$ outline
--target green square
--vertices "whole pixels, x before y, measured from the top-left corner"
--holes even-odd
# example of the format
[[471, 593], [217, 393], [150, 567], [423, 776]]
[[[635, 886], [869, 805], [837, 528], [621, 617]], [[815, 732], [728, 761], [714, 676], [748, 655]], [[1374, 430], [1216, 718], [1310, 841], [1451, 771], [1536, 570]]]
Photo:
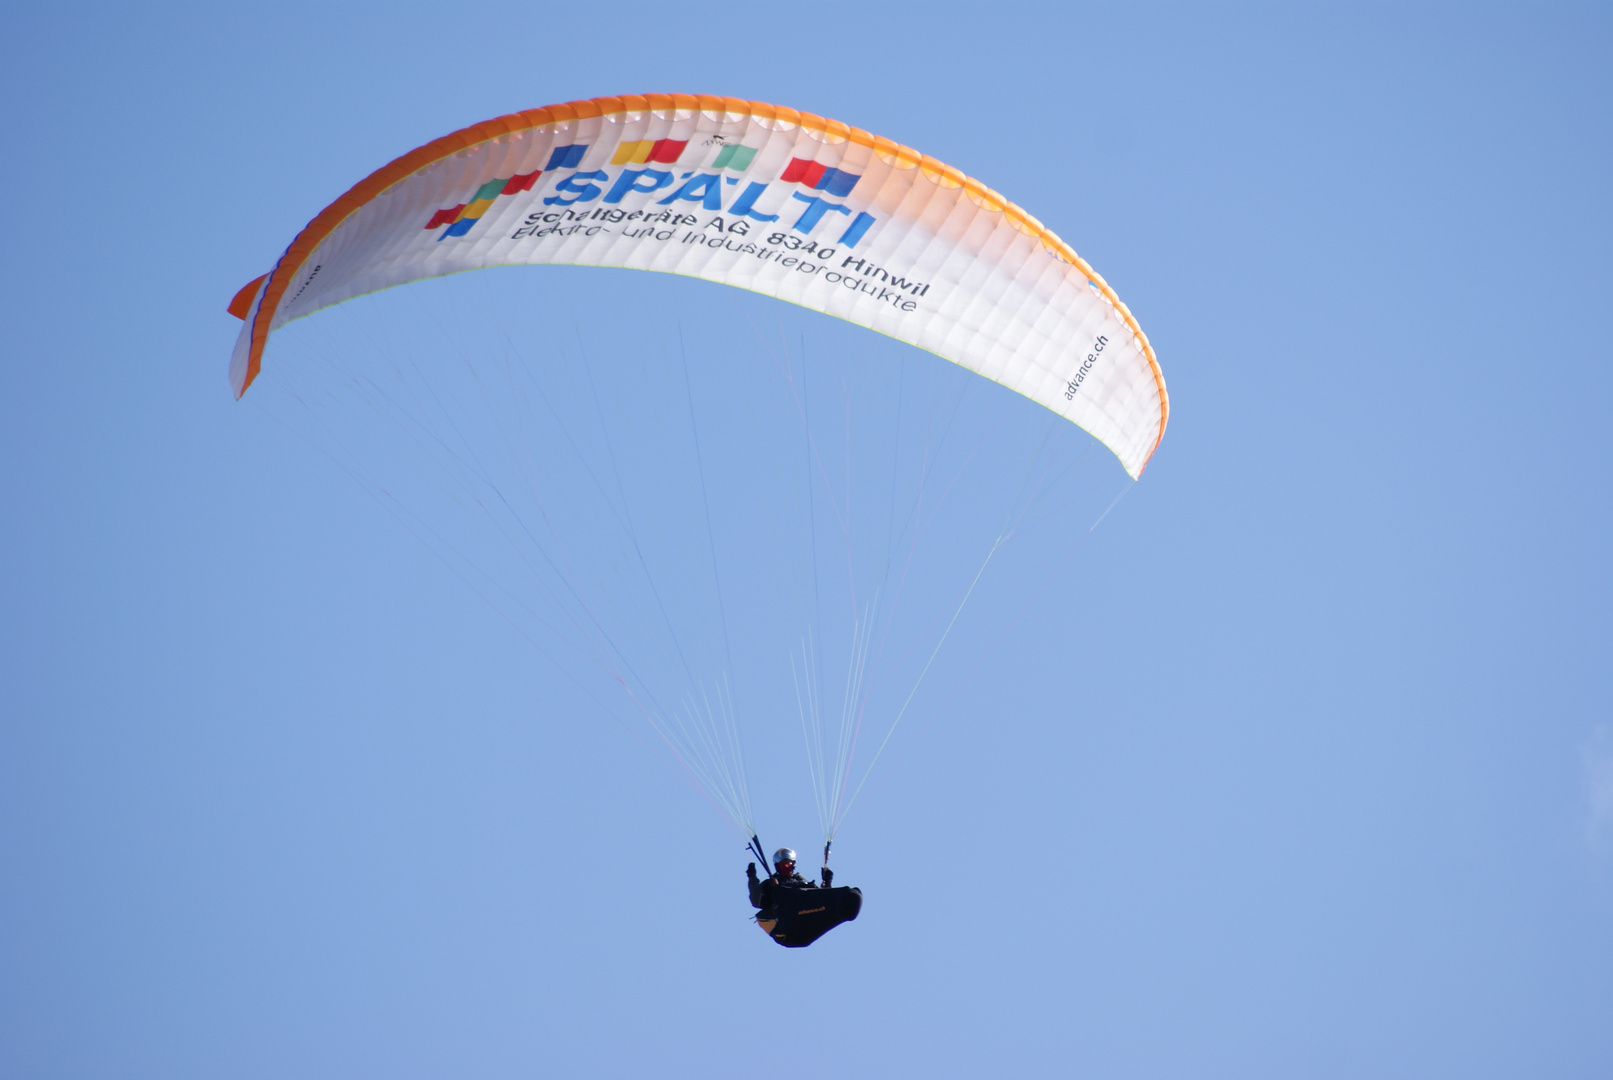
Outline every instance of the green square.
[[755, 149], [736, 144], [724, 146], [711, 166], [718, 169], [729, 168], [738, 171], [744, 171], [750, 164], [756, 153]]

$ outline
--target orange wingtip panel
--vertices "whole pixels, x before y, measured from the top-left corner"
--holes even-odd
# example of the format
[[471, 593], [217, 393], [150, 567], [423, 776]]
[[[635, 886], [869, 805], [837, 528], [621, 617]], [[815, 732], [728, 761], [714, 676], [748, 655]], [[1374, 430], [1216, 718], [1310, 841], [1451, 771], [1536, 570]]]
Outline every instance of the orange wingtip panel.
[[229, 313], [239, 319], [245, 320], [250, 310], [252, 302], [260, 285], [268, 275], [264, 273], [240, 289], [231, 300], [227, 308]]

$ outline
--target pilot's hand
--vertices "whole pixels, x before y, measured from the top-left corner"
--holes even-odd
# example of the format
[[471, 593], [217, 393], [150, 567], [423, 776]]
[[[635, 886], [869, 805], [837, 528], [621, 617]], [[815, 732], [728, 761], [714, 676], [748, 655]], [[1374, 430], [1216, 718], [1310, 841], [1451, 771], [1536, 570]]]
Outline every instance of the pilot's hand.
[[757, 881], [756, 867], [754, 862], [750, 862], [747, 867], [747, 876], [750, 881], [753, 882]]
[[822, 881], [825, 888], [831, 887], [833, 879], [833, 871], [827, 867], [822, 868]]

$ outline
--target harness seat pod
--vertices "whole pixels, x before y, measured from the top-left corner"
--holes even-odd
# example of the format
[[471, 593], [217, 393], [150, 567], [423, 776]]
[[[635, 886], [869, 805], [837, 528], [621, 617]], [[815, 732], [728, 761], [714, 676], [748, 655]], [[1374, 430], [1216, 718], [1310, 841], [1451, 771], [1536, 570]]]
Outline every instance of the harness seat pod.
[[810, 945], [836, 926], [857, 919], [862, 905], [862, 894], [858, 887], [802, 888], [775, 886], [772, 892], [772, 903], [754, 916], [757, 924], [778, 943], [787, 948], [801, 948]]

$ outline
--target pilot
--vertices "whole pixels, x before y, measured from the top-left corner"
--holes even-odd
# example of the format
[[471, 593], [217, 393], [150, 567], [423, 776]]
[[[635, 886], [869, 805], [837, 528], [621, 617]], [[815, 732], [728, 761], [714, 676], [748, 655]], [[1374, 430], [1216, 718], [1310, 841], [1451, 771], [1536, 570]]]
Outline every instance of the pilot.
[[[747, 865], [750, 901], [755, 908], [762, 909], [771, 906], [773, 888], [778, 886], [798, 888], [818, 888], [817, 884], [802, 877], [796, 870], [796, 854], [792, 849], [780, 848], [772, 855], [776, 873], [764, 880], [758, 879], [754, 862]], [[823, 870], [823, 887], [829, 887], [834, 876], [826, 866]]]

